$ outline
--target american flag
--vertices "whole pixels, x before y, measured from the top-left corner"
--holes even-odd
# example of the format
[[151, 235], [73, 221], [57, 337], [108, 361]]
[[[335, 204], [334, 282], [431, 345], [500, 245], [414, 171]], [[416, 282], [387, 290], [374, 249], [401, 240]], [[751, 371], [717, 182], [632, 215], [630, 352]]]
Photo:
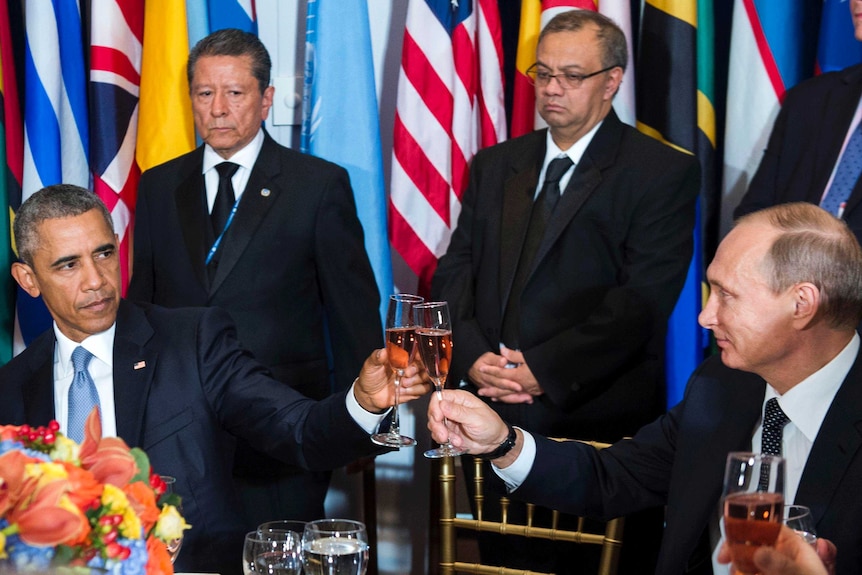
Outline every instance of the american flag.
[[90, 159], [94, 190], [105, 203], [113, 217], [115, 229], [120, 239], [120, 257], [124, 287], [128, 283], [131, 228], [136, 198], [136, 192], [140, 171], [135, 160], [144, 12], [143, 0], [92, 0], [91, 42], [90, 53], [91, 66], [90, 73], [91, 140]]
[[390, 236], [392, 245], [419, 279], [418, 292], [427, 293], [438, 258], [445, 253], [460, 211], [460, 201], [467, 184], [469, 162], [479, 148], [494, 144], [506, 138], [502, 69], [501, 25], [496, 0], [411, 0], [407, 14], [394, 124], [393, 155], [389, 207]]

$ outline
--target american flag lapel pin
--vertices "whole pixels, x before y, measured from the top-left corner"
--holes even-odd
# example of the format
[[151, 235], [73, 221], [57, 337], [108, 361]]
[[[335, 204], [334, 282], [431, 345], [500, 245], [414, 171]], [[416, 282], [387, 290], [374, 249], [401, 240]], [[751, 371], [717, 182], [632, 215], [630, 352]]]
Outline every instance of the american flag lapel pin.
[[142, 369], [146, 367], [146, 361], [142, 360], [137, 362], [133, 365], [133, 370], [138, 370]]

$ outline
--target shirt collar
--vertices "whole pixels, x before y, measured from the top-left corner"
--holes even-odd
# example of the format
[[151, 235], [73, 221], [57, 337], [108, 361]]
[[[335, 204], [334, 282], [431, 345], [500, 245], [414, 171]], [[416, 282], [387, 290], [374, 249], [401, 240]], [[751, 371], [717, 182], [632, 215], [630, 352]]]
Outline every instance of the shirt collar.
[[595, 135], [597, 131], [604, 121], [599, 122], [573, 145], [569, 149], [564, 151], [559, 148], [553, 140], [549, 129], [546, 133], [546, 154], [544, 160], [543, 166], [547, 166], [551, 160], [566, 154], [576, 166], [579, 163], [586, 149]]
[[60, 372], [64, 374], [72, 372], [71, 354], [79, 345], [83, 347], [101, 361], [109, 366], [113, 365], [113, 346], [116, 323], [105, 331], [89, 336], [80, 343], [72, 341], [62, 333], [55, 321], [53, 326], [57, 344], [55, 348], [55, 362], [59, 362]]
[[209, 144], [204, 144], [204, 151], [202, 169], [202, 173], [206, 173], [220, 163], [227, 161], [237, 164], [250, 171], [253, 167], [256, 161], [264, 141], [264, 132], [261, 128], [252, 140], [243, 148], [238, 151], [227, 160], [218, 155]]
[[813, 442], [838, 390], [855, 362], [860, 346], [860, 336], [854, 333], [850, 341], [836, 357], [819, 370], [780, 396], [771, 386], [767, 386], [764, 403], [772, 397], [777, 397], [781, 408], [793, 423], [809, 441]]

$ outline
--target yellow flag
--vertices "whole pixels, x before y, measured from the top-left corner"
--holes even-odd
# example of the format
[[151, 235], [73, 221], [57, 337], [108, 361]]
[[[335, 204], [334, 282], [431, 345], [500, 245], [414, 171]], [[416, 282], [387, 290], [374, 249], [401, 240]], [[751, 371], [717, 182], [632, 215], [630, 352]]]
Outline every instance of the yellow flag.
[[190, 151], [196, 146], [186, 70], [189, 51], [185, 0], [148, 0], [145, 5], [145, 16], [136, 159], [142, 171]]

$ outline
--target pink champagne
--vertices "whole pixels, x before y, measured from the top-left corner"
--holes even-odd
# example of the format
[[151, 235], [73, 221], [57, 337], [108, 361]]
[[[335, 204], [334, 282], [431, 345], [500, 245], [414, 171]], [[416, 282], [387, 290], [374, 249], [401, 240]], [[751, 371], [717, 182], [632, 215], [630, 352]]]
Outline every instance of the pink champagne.
[[387, 349], [389, 357], [389, 362], [392, 368], [398, 370], [402, 370], [406, 369], [414, 350], [415, 342], [415, 332], [413, 327], [405, 327], [403, 328], [390, 328], [386, 329], [387, 341]]
[[451, 330], [422, 328], [417, 328], [416, 333], [418, 337], [418, 345], [421, 356], [429, 375], [442, 383], [448, 374], [452, 353], [452, 339]]
[[733, 494], [726, 498], [724, 509], [725, 531], [734, 565], [743, 573], [758, 573], [753, 561], [754, 552], [761, 546], [770, 546], [774, 544], [781, 528], [784, 500], [782, 494], [757, 492]]

